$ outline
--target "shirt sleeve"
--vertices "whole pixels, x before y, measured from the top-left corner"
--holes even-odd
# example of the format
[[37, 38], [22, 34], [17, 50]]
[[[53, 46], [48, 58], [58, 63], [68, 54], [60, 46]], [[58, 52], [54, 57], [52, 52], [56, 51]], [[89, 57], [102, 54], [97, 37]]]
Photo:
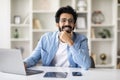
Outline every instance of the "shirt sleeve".
[[[88, 46], [87, 42], [87, 38], [84, 38], [83, 40], [79, 42], [79, 40], [76, 44], [75, 42], [73, 46], [70, 46], [70, 50], [72, 54], [73, 58], [73, 61], [82, 68], [86, 70], [90, 68], [91, 64], [91, 60], [89, 54]], [[76, 45], [79, 45], [79, 47], [77, 46], [76, 48]]]
[[43, 39], [42, 36], [38, 43], [36, 47], [30, 56], [25, 59], [24, 62], [25, 63], [27, 68], [31, 67], [37, 64], [38, 62], [41, 58], [41, 54], [42, 44]]

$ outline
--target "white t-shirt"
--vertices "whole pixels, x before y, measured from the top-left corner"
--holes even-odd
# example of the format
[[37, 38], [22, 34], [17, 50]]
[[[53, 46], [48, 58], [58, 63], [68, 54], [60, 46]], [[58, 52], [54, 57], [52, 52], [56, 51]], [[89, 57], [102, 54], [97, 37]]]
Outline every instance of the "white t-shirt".
[[58, 67], [68, 67], [69, 65], [68, 57], [67, 52], [67, 43], [60, 42], [59, 45], [58, 49], [55, 56], [53, 60], [53, 64]]

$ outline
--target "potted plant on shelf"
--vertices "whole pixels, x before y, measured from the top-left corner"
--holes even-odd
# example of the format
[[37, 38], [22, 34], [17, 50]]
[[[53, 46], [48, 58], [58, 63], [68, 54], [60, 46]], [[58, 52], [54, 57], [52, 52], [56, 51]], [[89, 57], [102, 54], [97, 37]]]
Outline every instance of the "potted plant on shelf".
[[101, 38], [110, 38], [111, 36], [111, 34], [109, 30], [107, 29], [103, 29], [102, 31], [97, 34], [100, 35]]

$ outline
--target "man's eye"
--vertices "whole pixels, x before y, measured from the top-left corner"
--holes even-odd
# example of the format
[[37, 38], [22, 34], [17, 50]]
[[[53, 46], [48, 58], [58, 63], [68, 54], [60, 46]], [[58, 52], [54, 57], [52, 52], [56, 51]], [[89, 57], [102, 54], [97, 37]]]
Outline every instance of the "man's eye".
[[69, 20], [69, 22], [73, 22], [73, 20]]
[[66, 22], [66, 20], [61, 20], [61, 22]]
[[73, 23], [75, 21], [72, 19], [67, 19], [69, 20], [65, 19], [61, 19], [60, 21], [64, 23], [68, 21], [69, 23]]

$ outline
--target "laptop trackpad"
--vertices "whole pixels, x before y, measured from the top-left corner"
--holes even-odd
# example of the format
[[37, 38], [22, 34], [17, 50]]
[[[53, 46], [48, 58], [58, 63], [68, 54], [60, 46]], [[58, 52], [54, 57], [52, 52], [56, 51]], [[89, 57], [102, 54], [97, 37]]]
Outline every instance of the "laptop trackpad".
[[27, 75], [30, 75], [42, 73], [45, 71], [39, 70], [27, 69], [26, 71]]

